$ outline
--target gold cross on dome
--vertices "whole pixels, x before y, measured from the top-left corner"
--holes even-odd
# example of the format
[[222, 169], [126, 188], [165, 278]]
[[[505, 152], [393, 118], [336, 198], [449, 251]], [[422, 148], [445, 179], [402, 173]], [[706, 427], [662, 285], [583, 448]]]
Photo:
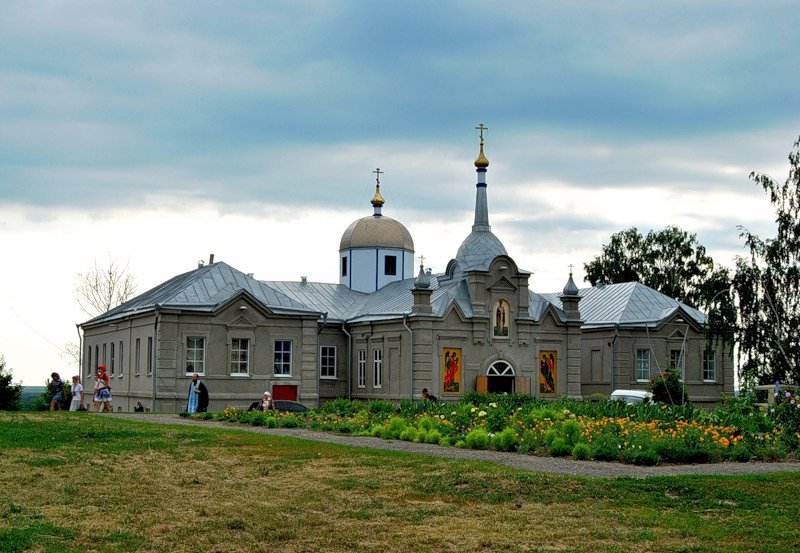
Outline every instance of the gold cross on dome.
[[422, 255], [419, 256], [420, 264], [422, 266], [424, 266], [424, 256]]
[[489, 129], [482, 123], [479, 124], [479, 125], [474, 128], [479, 131], [480, 135], [480, 144], [483, 145], [484, 143], [483, 131]]
[[375, 169], [377, 170], [371, 171], [376, 174], [376, 183], [379, 184], [380, 184], [380, 175], [386, 173], [377, 168]]

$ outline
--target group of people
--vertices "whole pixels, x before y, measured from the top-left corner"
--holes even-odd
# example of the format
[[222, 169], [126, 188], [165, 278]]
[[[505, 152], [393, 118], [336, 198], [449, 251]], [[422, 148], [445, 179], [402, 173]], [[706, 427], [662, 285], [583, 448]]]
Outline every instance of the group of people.
[[[82, 410], [84, 388], [78, 375], [73, 375], [71, 386], [68, 388], [66, 383], [61, 379], [59, 373], [53, 372], [47, 386], [50, 397], [49, 409], [52, 411], [61, 410], [68, 394], [71, 398], [68, 411], [75, 411]], [[111, 400], [111, 391], [110, 380], [107, 374], [105, 365], [100, 365], [98, 369], [94, 391], [93, 403], [95, 411], [112, 411]]]

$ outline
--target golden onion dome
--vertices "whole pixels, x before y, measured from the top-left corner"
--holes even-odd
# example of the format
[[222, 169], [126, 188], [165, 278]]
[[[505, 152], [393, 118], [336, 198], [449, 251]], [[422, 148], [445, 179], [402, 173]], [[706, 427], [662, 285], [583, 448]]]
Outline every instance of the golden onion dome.
[[395, 219], [380, 215], [374, 215], [356, 220], [343, 233], [340, 243], [340, 251], [355, 248], [365, 248], [374, 247], [403, 249], [414, 252], [413, 240], [410, 233], [406, 227]]
[[375, 194], [371, 200], [371, 204], [375, 207], [382, 207], [385, 203], [384, 199], [381, 194], [380, 189], [380, 184], [377, 184]]
[[479, 155], [475, 160], [474, 164], [476, 168], [485, 168], [489, 166], [489, 161], [486, 157], [483, 150], [483, 144], [481, 140]]

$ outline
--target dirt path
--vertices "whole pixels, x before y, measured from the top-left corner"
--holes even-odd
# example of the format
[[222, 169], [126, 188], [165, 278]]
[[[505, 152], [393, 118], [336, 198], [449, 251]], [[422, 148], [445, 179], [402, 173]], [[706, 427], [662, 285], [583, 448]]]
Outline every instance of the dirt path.
[[274, 429], [216, 421], [205, 421], [182, 418], [175, 414], [148, 414], [119, 413], [101, 415], [152, 422], [226, 428], [277, 436], [292, 436], [304, 439], [327, 442], [351, 446], [418, 453], [442, 457], [494, 462], [521, 469], [563, 474], [596, 477], [645, 477], [661, 475], [696, 474], [755, 474], [782, 471], [800, 471], [800, 462], [713, 463], [689, 465], [668, 465], [645, 467], [612, 462], [590, 461], [580, 461], [568, 458], [542, 457], [517, 453], [472, 450], [369, 437], [360, 437], [301, 429], [278, 428]]

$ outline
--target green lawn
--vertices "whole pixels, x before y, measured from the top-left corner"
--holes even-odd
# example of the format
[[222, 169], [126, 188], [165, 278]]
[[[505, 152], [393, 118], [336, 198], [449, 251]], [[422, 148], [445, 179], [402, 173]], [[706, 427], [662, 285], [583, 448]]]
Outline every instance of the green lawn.
[[491, 464], [342, 446], [226, 429], [161, 425], [78, 413], [0, 413], [0, 551], [432, 551], [788, 551], [800, 549], [800, 473], [742, 476], [682, 476], [641, 479], [594, 479], [526, 472]]

